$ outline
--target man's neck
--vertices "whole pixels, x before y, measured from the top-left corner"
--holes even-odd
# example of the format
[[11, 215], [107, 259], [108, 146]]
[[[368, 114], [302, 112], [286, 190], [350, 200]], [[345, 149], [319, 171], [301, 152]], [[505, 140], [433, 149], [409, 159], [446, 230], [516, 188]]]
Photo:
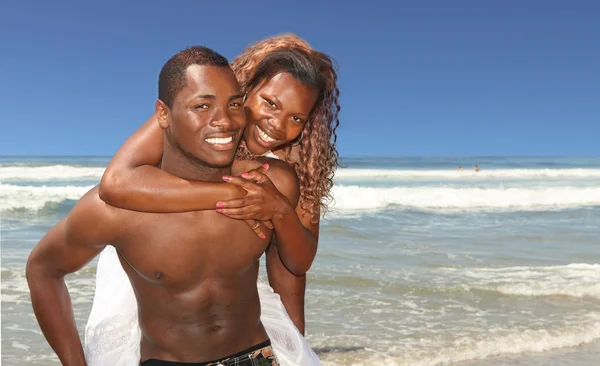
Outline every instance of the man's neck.
[[209, 182], [223, 182], [222, 177], [224, 175], [231, 175], [231, 166], [220, 168], [210, 167], [185, 155], [180, 149], [172, 146], [168, 143], [164, 143], [163, 155], [161, 163], [161, 169], [175, 176], [188, 180], [193, 180]]

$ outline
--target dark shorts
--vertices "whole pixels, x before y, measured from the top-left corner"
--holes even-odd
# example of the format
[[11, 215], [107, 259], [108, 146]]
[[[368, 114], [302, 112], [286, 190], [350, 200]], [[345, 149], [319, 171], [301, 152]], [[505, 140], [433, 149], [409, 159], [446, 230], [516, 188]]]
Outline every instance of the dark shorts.
[[270, 340], [264, 342], [245, 350], [219, 360], [196, 363], [179, 362], [173, 361], [167, 361], [155, 359], [149, 359], [140, 363], [140, 366], [275, 366], [280, 365], [273, 353]]

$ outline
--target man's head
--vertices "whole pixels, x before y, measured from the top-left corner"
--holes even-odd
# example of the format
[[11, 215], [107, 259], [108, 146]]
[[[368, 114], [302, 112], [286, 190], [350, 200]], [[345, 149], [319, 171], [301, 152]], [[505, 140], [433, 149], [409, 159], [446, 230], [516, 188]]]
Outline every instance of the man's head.
[[156, 103], [156, 110], [159, 122], [165, 132], [168, 143], [195, 164], [217, 168], [229, 166], [232, 162], [245, 125], [245, 119], [239, 85], [226, 59], [219, 54], [205, 47], [196, 46], [185, 49], [174, 56], [165, 64], [160, 72], [158, 90], [159, 97]]

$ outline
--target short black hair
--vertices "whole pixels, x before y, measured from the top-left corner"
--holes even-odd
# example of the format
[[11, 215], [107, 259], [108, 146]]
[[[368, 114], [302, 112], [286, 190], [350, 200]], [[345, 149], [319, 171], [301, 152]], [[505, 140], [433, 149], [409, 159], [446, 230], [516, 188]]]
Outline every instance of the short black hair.
[[189, 66], [194, 65], [214, 66], [223, 67], [229, 67], [229, 63], [225, 57], [209, 48], [202, 46], [192, 46], [181, 51], [169, 59], [162, 68], [159, 75], [158, 86], [158, 98], [171, 109], [176, 94], [186, 86], [186, 71]]

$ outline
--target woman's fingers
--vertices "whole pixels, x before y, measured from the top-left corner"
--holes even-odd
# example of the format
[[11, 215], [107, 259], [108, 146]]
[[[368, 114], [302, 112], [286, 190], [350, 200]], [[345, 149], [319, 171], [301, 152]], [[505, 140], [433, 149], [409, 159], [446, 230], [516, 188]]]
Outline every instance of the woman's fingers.
[[266, 234], [263, 229], [265, 226], [260, 222], [256, 220], [250, 219], [246, 219], [248, 220], [244, 220], [248, 226], [252, 229], [255, 234], [262, 239], [266, 239]]
[[248, 191], [257, 184], [254, 181], [233, 176], [223, 176], [222, 179], [227, 182], [230, 183], [237, 185], [243, 188]]
[[230, 208], [237, 208], [246, 206], [250, 203], [247, 197], [243, 198], [217, 202], [216, 207], [217, 209]]

